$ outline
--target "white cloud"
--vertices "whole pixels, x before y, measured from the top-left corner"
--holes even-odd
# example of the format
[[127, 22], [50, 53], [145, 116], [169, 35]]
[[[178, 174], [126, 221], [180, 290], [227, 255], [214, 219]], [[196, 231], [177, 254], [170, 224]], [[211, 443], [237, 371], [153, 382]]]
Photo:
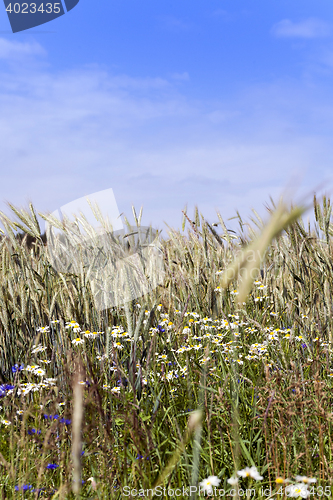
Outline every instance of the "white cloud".
[[42, 46], [36, 42], [26, 42], [10, 41], [0, 37], [0, 59], [15, 60], [22, 59], [26, 57], [46, 55], [46, 52]]
[[219, 102], [191, 100], [185, 96], [186, 79], [180, 91], [176, 80], [159, 77], [136, 78], [126, 75], [113, 75], [95, 66], [64, 72], [41, 68], [19, 71], [12, 68], [0, 71], [0, 151], [1, 179], [0, 202], [7, 200], [21, 207], [30, 198], [40, 211], [52, 211], [62, 205], [82, 196], [108, 188], [113, 188], [120, 211], [129, 214], [132, 202], [137, 208], [144, 204], [143, 223], [163, 227], [164, 220], [171, 225], [180, 225], [183, 206], [188, 202], [190, 212], [196, 203], [205, 216], [214, 221], [216, 207], [226, 219], [235, 214], [235, 209], [246, 215], [253, 206], [261, 213], [264, 202], [279, 194], [295, 169], [304, 171], [307, 191], [330, 170], [333, 153], [330, 130], [333, 117], [333, 109], [327, 103], [327, 96], [316, 89], [312, 91], [298, 82], [282, 81], [273, 84], [248, 87], [231, 99], [227, 96]]
[[170, 30], [178, 32], [188, 31], [189, 29], [193, 28], [193, 24], [189, 22], [173, 16], [159, 16], [158, 18], [163, 27]]
[[289, 19], [282, 20], [273, 26], [270, 33], [274, 36], [284, 38], [305, 38], [309, 39], [314, 38], [326, 37], [330, 36], [331, 32], [331, 26], [327, 23], [319, 19], [313, 18], [309, 18], [299, 22], [293, 22]]
[[174, 80], [181, 81], [188, 81], [190, 78], [188, 72], [183, 72], [181, 73], [175, 73], [171, 74], [171, 78]]
[[216, 17], [220, 17], [224, 18], [228, 17], [229, 14], [228, 11], [224, 9], [219, 8], [215, 10], [214, 10], [212, 14], [212, 15]]

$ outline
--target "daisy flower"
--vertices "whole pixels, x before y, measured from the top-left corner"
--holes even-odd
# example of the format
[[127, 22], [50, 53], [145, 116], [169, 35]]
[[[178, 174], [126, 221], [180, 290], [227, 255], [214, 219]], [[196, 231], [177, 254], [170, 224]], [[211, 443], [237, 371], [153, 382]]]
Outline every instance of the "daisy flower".
[[115, 342], [117, 343], [113, 343], [113, 346], [116, 348], [121, 350], [122, 348], [123, 350], [123, 345], [119, 342]]
[[74, 332], [79, 331], [81, 330], [80, 325], [75, 321], [70, 321], [72, 322], [67, 322], [65, 328], [73, 328], [73, 330]]
[[31, 352], [33, 354], [40, 352], [46, 351], [47, 347], [43, 347], [40, 343], [38, 346], [34, 345], [33, 344], [33, 348]]
[[40, 365], [26, 365], [28, 366], [24, 369], [29, 372], [33, 372], [40, 367], [38, 366]]
[[208, 358], [203, 357], [205, 358], [203, 358], [199, 361], [201, 365], [202, 364], [203, 364], [209, 361], [210, 360], [209, 356]]
[[56, 381], [56, 378], [47, 378], [43, 381], [46, 383], [50, 385], [54, 385]]
[[316, 478], [308, 478], [307, 476], [303, 476], [297, 475], [295, 477], [296, 481], [305, 483], [306, 484], [314, 483], [318, 481], [317, 480]]
[[237, 472], [238, 475], [244, 478], [248, 477], [252, 478], [256, 480], [262, 480], [263, 478], [264, 477], [260, 476], [255, 466], [250, 467], [252, 468], [247, 467], [242, 470], [238, 471]]
[[199, 486], [201, 490], [209, 495], [211, 495], [213, 492], [213, 487], [219, 486], [220, 482], [220, 478], [219, 480], [217, 476], [209, 476], [208, 478], [199, 483]]
[[277, 477], [275, 481], [277, 485], [278, 484], [283, 484], [287, 482], [291, 482], [290, 481], [289, 479], [285, 479], [281, 477]]
[[298, 483], [294, 485], [290, 485], [285, 488], [285, 492], [288, 497], [292, 497], [299, 498], [297, 497], [306, 498], [310, 495], [310, 491], [308, 491], [306, 484], [302, 483]]
[[92, 332], [86, 331], [84, 334], [85, 337], [90, 339], [94, 339], [99, 337], [100, 333], [101, 332]]
[[40, 327], [37, 329], [37, 333], [38, 332], [46, 333], [49, 332], [50, 328], [49, 326], [44, 326], [46, 327]]
[[75, 345], [84, 344], [84, 339], [79, 338], [75, 338], [77, 339], [72, 340], [72, 343]]

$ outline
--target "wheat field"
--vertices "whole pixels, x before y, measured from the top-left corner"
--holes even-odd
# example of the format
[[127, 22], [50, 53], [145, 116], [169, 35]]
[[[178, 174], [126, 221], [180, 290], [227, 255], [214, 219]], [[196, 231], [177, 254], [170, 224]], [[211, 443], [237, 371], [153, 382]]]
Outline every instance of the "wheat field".
[[[49, 262], [47, 241], [41, 231], [35, 209], [19, 210], [11, 205], [12, 217], [0, 213], [3, 230], [0, 243], [0, 353], [1, 373], [0, 400], [0, 487], [2, 498], [98, 499], [151, 498], [203, 498], [210, 496], [232, 498], [316, 498], [331, 495], [333, 460], [332, 426], [333, 382], [332, 345], [333, 230], [330, 200], [324, 197], [320, 202], [314, 197], [312, 207], [315, 217], [314, 227], [305, 227], [301, 216], [306, 208], [272, 204], [267, 213], [269, 220], [265, 223], [256, 212], [246, 224], [238, 213], [239, 233], [229, 230], [220, 213], [214, 226], [196, 209], [193, 217], [184, 212], [182, 231], [168, 227], [168, 237], [160, 240], [165, 273], [163, 283], [144, 296], [103, 310], [96, 308], [87, 267], [82, 264], [75, 272], [58, 272]], [[137, 230], [142, 218], [133, 209]], [[135, 232], [126, 218], [129, 232]]]

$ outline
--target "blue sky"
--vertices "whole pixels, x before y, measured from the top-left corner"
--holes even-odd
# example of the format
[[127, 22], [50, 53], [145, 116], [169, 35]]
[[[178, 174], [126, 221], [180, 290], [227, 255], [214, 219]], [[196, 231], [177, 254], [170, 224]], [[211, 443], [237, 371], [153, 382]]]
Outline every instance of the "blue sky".
[[143, 223], [165, 228], [164, 221], [177, 228], [183, 219], [181, 211], [187, 202], [190, 216], [196, 204], [209, 221], [214, 222], [217, 208], [225, 219], [235, 215], [236, 208], [247, 219], [253, 207], [262, 215], [271, 195], [276, 200], [288, 184], [295, 188], [295, 202], [305, 193], [311, 194], [322, 183], [326, 193], [330, 194], [333, 168], [333, 4], [328, 1], [288, 0], [191, 0], [80, 0], [78, 6], [65, 15], [47, 24], [22, 33], [12, 34], [4, 7], [0, 9], [0, 210], [7, 212], [6, 200], [21, 208], [31, 200], [39, 211], [50, 212], [75, 199], [103, 189], [112, 188], [120, 211], [130, 216], [132, 203], [138, 211], [143, 204]]

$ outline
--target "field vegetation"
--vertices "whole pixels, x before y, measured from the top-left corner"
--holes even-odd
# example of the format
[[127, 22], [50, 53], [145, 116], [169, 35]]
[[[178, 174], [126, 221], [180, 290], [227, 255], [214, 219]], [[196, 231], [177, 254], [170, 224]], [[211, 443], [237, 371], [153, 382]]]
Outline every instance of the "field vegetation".
[[[87, 267], [82, 266], [78, 273], [62, 273], [52, 267], [33, 205], [29, 211], [12, 208], [13, 218], [0, 213], [4, 231], [0, 244], [0, 498], [120, 499], [137, 497], [158, 498], [152, 487], [165, 488], [162, 498], [175, 498], [177, 488], [191, 488], [191, 498], [204, 498], [216, 483], [226, 498], [239, 498], [238, 488], [248, 489], [248, 498], [283, 498], [287, 496], [317, 498], [331, 492], [333, 472], [332, 406], [333, 402], [332, 325], [333, 251], [330, 201], [324, 197], [321, 201], [313, 200], [315, 225], [306, 227], [301, 217], [303, 208], [272, 206], [267, 210], [269, 221], [266, 225], [256, 213], [247, 224], [238, 213], [239, 232], [230, 231], [219, 213], [215, 224], [210, 224], [196, 208], [193, 221], [184, 209], [183, 230], [168, 229], [168, 237], [161, 240], [165, 275], [163, 283], [145, 296], [101, 311], [96, 308]], [[135, 227], [140, 227], [142, 210], [138, 218], [133, 208]], [[135, 232], [126, 218], [129, 234]], [[136, 246], [132, 234], [127, 239]], [[187, 499], [187, 491], [177, 496]], [[202, 490], [194, 492], [201, 482]]]

